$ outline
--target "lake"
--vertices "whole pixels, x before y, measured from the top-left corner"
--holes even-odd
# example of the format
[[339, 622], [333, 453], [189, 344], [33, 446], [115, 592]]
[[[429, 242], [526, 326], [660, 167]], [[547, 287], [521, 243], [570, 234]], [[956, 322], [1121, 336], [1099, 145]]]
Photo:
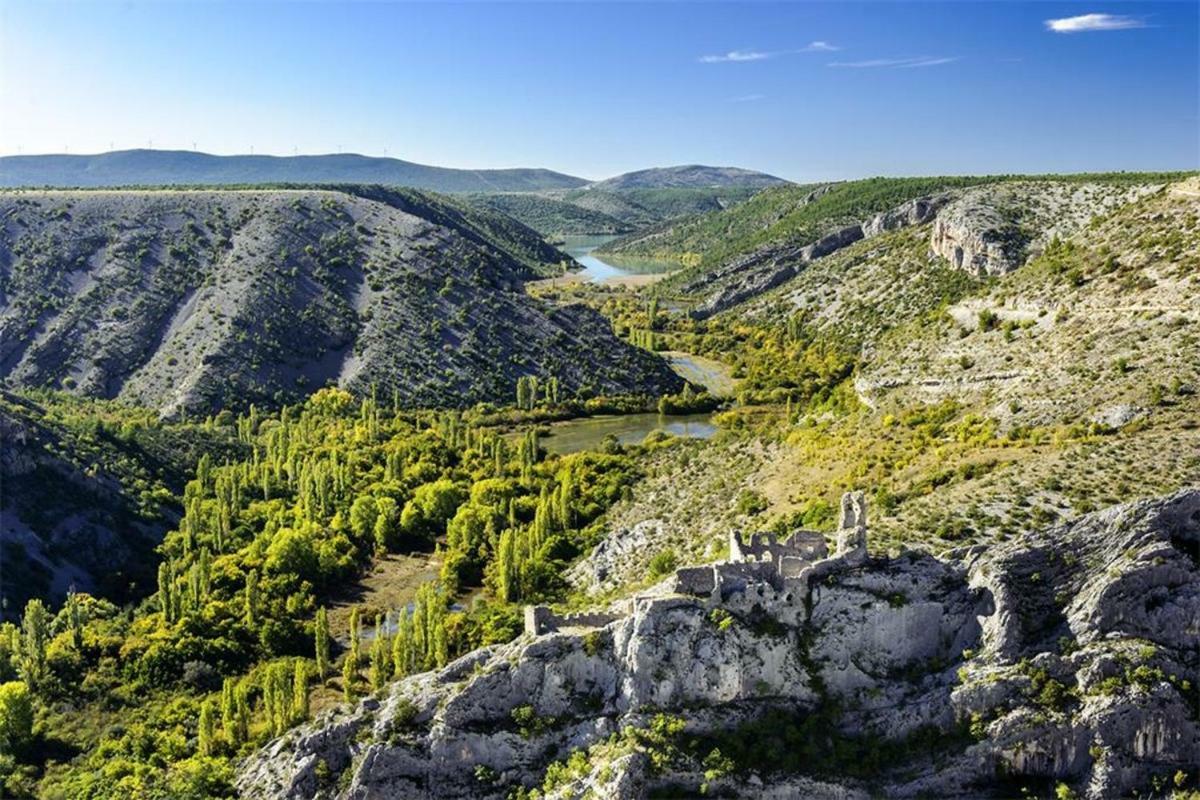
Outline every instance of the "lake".
[[710, 438], [718, 431], [710, 413], [679, 415], [662, 415], [655, 413], [639, 413], [635, 414], [588, 417], [551, 425], [550, 434], [539, 437], [539, 443], [549, 452], [562, 455], [587, 450], [599, 449], [604, 439], [610, 435], [615, 436], [618, 442], [625, 445], [640, 444], [648, 434], [654, 431], [663, 431], [677, 436], [705, 439]]
[[671, 262], [606, 255], [602, 257], [595, 256], [594, 251], [599, 247], [618, 238], [614, 235], [571, 235], [565, 237], [559, 248], [584, 267], [578, 274], [590, 282], [599, 283], [631, 275], [659, 274], [674, 271], [680, 266]]

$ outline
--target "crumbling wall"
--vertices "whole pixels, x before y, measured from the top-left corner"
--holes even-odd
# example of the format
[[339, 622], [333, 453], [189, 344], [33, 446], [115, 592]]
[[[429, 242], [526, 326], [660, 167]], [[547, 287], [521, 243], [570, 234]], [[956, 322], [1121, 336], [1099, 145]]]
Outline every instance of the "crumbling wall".
[[535, 636], [567, 628], [598, 628], [622, 618], [624, 614], [613, 611], [595, 611], [560, 614], [554, 612], [547, 606], [525, 606], [525, 616], [524, 623], [525, 633]]

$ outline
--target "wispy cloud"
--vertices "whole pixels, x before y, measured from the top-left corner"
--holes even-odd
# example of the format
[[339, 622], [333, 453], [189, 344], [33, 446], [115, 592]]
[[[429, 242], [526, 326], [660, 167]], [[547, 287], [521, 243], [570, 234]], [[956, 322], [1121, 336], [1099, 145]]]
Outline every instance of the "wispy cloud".
[[1046, 28], [1050, 31], [1058, 33], [1069, 33], [1136, 29], [1147, 27], [1145, 20], [1133, 16], [1102, 13], [1090, 13], [1077, 16], [1045, 20]]
[[924, 56], [908, 58], [887, 58], [845, 62], [830, 62], [827, 66], [837, 68], [904, 68], [927, 67], [947, 64], [957, 61], [959, 57], [931, 57]]
[[773, 57], [774, 53], [758, 51], [734, 50], [723, 54], [701, 56], [698, 60], [702, 63], [720, 63], [739, 62], [758, 61], [767, 59]]
[[801, 48], [775, 51], [745, 50], [734, 50], [721, 54], [702, 55], [697, 60], [702, 63], [724, 63], [762, 61], [780, 56], [800, 53], [823, 52], [836, 52], [842, 48], [828, 42], [822, 41], [814, 41]]
[[754, 93], [755, 94], [748, 94], [730, 98], [730, 102], [740, 103], [760, 101], [766, 98], [766, 95]]

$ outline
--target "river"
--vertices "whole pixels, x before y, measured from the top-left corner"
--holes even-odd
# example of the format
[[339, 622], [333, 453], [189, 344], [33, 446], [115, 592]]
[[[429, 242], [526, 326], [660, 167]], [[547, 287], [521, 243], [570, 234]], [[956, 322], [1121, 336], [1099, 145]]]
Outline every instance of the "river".
[[592, 283], [600, 283], [633, 275], [664, 274], [678, 269], [679, 265], [671, 262], [622, 257], [618, 259], [608, 254], [603, 258], [597, 257], [593, 252], [599, 247], [620, 237], [613, 235], [568, 235], [558, 248], [582, 265], [583, 270], [577, 274]]

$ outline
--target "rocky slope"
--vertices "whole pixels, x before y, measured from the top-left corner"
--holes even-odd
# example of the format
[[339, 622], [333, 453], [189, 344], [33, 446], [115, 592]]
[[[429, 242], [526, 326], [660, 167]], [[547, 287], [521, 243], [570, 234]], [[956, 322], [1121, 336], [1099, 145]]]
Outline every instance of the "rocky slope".
[[713, 270], [705, 272], [681, 286], [685, 293], [699, 295], [705, 298], [690, 312], [694, 318], [703, 319], [744, 302], [793, 278], [812, 262], [830, 255], [855, 243], [892, 230], [923, 224], [934, 218], [949, 199], [947, 194], [916, 198], [888, 211], [879, 213], [864, 221], [835, 229], [811, 243], [800, 246], [769, 244]]
[[[772, 326], [797, 318], [818, 339], [859, 355], [855, 384], [862, 402], [885, 411], [946, 399], [979, 406], [1005, 425], [1040, 425], [1095, 421], [1114, 427], [1189, 404], [1200, 379], [1193, 360], [1179, 357], [1200, 342], [1200, 307], [1194, 290], [1200, 277], [1200, 207], [1191, 180], [1168, 185], [1000, 184], [973, 190], [945, 205], [932, 223], [887, 231], [810, 262], [764, 260], [763, 275], [779, 275], [780, 285], [755, 295], [756, 272], [731, 272], [699, 312], [724, 299], [743, 301], [724, 311], [726, 318]], [[961, 259], [942, 257], [948, 242], [970, 243]], [[987, 226], [997, 219], [1009, 219], [1002, 235]], [[1009, 250], [984, 243], [1006, 234]], [[963, 219], [983, 220], [984, 228], [965, 228]]]
[[350, 187], [338, 189], [179, 191], [11, 192], [0, 195], [0, 371], [7, 387], [61, 387], [84, 395], [125, 399], [171, 416], [227, 406], [289, 401], [330, 382], [362, 392], [374, 387], [411, 405], [460, 405], [481, 400], [511, 400], [519, 375], [556, 375], [566, 393], [664, 393], [682, 385], [662, 360], [616, 340], [604, 318], [581, 307], [547, 307], [533, 300], [522, 289], [525, 278], [557, 272], [562, 256], [526, 228], [504, 216], [463, 206], [451, 200], [404, 190]]
[[779, 584], [753, 579], [725, 581], [709, 596], [678, 578], [633, 601], [626, 614], [601, 628], [555, 632], [477, 651], [441, 670], [400, 681], [380, 696], [326, 715], [276, 741], [243, 764], [238, 787], [246, 797], [502, 797], [518, 787], [540, 786], [549, 797], [745, 796], [750, 797], [1006, 797], [1063, 784], [1083, 797], [1105, 798], [1149, 790], [1155, 779], [1190, 781], [1199, 758], [1197, 631], [1200, 627], [1200, 490], [1111, 509], [986, 549], [970, 548], [940, 559], [915, 551], [861, 561], [838, 556], [814, 572]]

